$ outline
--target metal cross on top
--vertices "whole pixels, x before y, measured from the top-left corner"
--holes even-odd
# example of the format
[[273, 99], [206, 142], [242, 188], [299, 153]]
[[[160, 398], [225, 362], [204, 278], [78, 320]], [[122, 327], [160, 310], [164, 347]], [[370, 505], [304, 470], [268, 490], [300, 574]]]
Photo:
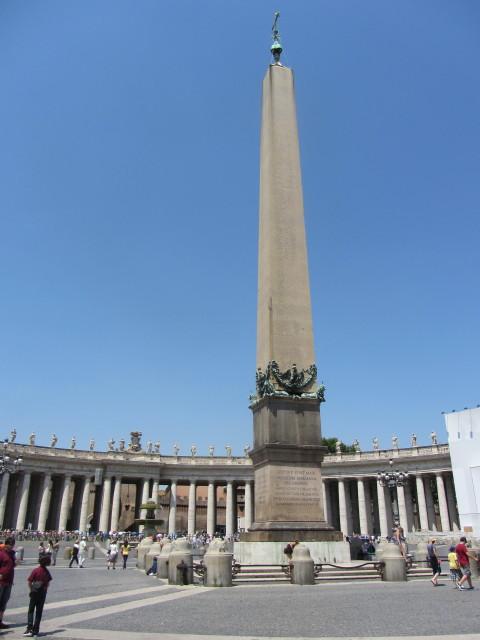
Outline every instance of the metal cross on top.
[[280, 64], [280, 56], [283, 50], [280, 41], [280, 35], [278, 27], [278, 21], [280, 14], [277, 10], [274, 15], [274, 22], [272, 28], [272, 35], [273, 43], [271, 47], [271, 52], [275, 61], [275, 64]]

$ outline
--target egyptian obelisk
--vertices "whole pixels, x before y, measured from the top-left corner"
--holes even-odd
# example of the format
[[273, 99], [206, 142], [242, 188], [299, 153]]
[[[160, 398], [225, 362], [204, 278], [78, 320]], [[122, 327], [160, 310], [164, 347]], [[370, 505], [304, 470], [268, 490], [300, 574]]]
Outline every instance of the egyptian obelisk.
[[251, 454], [254, 467], [255, 487], [255, 510], [254, 523], [243, 539], [250, 541], [280, 542], [295, 539], [315, 541], [335, 541], [342, 538], [325, 520], [321, 480], [321, 463], [326, 450], [321, 443], [320, 410], [324, 388], [317, 384], [317, 368], [315, 362], [301, 173], [293, 71], [280, 63], [281, 46], [275, 13], [272, 50], [273, 62], [268, 67], [263, 83], [260, 171], [258, 297], [256, 395], [250, 397], [254, 423], [254, 445]]

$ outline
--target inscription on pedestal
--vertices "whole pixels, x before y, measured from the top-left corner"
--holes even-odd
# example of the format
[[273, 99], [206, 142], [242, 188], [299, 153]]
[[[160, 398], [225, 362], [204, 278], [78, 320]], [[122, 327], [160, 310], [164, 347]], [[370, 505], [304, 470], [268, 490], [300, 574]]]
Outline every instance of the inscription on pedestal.
[[278, 465], [270, 465], [256, 469], [255, 476], [256, 508], [256, 521], [276, 521], [280, 520], [323, 521], [323, 511], [320, 468], [312, 466]]

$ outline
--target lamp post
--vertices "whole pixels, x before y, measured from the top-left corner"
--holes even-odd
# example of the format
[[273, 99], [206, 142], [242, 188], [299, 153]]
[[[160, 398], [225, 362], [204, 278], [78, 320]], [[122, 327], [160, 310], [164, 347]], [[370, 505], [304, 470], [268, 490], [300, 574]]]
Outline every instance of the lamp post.
[[393, 470], [393, 459], [389, 459], [390, 470], [379, 472], [377, 474], [377, 481], [380, 486], [389, 488], [393, 513], [394, 525], [399, 528], [400, 524], [399, 515], [396, 508], [395, 489], [400, 486], [404, 486], [408, 482], [409, 473], [403, 471]]
[[8, 439], [5, 439], [3, 443], [3, 452], [0, 453], [0, 476], [7, 472], [11, 474], [16, 473], [23, 461], [21, 457], [15, 458], [9, 456], [7, 452], [8, 448]]

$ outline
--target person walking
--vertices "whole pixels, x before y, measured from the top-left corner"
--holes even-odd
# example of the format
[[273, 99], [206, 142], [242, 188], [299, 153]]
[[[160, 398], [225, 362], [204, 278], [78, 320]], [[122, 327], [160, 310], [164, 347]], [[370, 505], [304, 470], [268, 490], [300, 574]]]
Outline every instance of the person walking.
[[39, 566], [34, 569], [28, 578], [29, 592], [30, 601], [28, 611], [28, 619], [26, 631], [22, 635], [26, 637], [34, 637], [38, 636], [43, 610], [48, 588], [52, 577], [47, 568], [51, 563], [51, 559], [49, 555], [41, 555], [38, 560]]
[[[477, 561], [476, 555], [469, 549], [466, 544], [467, 540], [465, 536], [460, 538], [460, 543], [456, 545], [455, 550], [462, 575], [462, 577], [459, 581], [457, 587], [460, 590], [472, 590], [474, 589], [471, 578], [470, 559]], [[468, 588], [463, 586], [465, 582], [468, 582]]]
[[437, 553], [435, 545], [437, 539], [432, 539], [427, 546], [427, 558], [429, 563], [432, 570], [433, 577], [431, 579], [433, 586], [438, 586], [438, 578], [441, 573], [441, 567], [439, 559]]
[[82, 538], [79, 544], [79, 558], [78, 556], [79, 563], [79, 567], [84, 569], [84, 565], [87, 553], [87, 542], [85, 537], [82, 537]]
[[123, 568], [125, 571], [126, 567], [130, 549], [130, 546], [127, 540], [124, 540], [121, 546], [121, 553], [123, 561]]
[[54, 543], [53, 541], [51, 542], [52, 554], [52, 565], [56, 567], [56, 563], [58, 552], [60, 548], [60, 544], [58, 539], [55, 539]]
[[14, 575], [16, 560], [15, 553], [13, 549], [16, 540], [12, 537], [7, 537], [2, 549], [0, 551], [0, 629], [8, 629], [10, 626], [3, 622], [3, 618], [6, 607], [10, 597], [14, 579]]
[[69, 564], [69, 568], [71, 568], [73, 563], [76, 562], [77, 566], [79, 565], [78, 554], [79, 556], [79, 545], [78, 541], [75, 541], [73, 546], [72, 551], [71, 559]]
[[118, 555], [118, 546], [115, 540], [109, 545], [108, 558], [107, 567], [108, 571], [111, 567], [114, 571], [116, 568], [116, 563]]
[[456, 588], [459, 582], [462, 577], [462, 573], [459, 565], [457, 555], [455, 551], [455, 546], [450, 546], [448, 555], [448, 559], [450, 571], [450, 577], [454, 584], [454, 588]]

